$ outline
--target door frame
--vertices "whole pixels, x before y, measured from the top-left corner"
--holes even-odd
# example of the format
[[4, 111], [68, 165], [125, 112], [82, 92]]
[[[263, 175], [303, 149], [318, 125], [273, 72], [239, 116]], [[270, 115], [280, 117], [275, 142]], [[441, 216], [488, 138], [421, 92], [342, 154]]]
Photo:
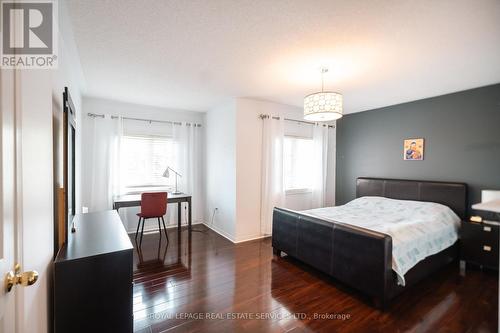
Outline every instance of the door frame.
[[[19, 86], [20, 74], [18, 69], [0, 69], [0, 97], [10, 99], [12, 104], [7, 106], [8, 108], [12, 107], [9, 122], [12, 126], [12, 152], [13, 156], [12, 167], [12, 175], [13, 177], [11, 186], [13, 191], [12, 196], [12, 242], [11, 249], [12, 253], [6, 254], [12, 262], [6, 262], [6, 264], [0, 271], [2, 289], [4, 284], [5, 274], [10, 270], [14, 270], [14, 265], [18, 263], [22, 265], [21, 259], [22, 257], [22, 197], [21, 188], [19, 183], [22, 179], [19, 166], [21, 162], [20, 153], [21, 149], [20, 132], [21, 134], [20, 107], [20, 84]], [[9, 301], [8, 306], [13, 306], [13, 314], [9, 313], [9, 317], [13, 315], [14, 318], [6, 318], [14, 321], [13, 327], [16, 333], [20, 331], [20, 324], [24, 318], [23, 307], [23, 292], [22, 288], [14, 287], [10, 292], [13, 298]], [[12, 84], [12, 89], [8, 89], [3, 86], [5, 84]], [[0, 133], [2, 137], [0, 144], [4, 145], [3, 138], [3, 129]], [[3, 159], [3, 145], [0, 154]], [[4, 96], [4, 92], [8, 92], [10, 96]], [[1, 126], [5, 125], [2, 117]], [[3, 168], [1, 168], [2, 175], [0, 177], [3, 178]], [[3, 192], [0, 200], [4, 200]], [[4, 237], [3, 232], [0, 237]]]
[[[22, 170], [22, 119], [21, 115], [22, 99], [21, 82], [22, 76], [21, 70], [15, 69], [14, 72], [14, 100], [15, 106], [14, 111], [15, 123], [15, 166], [16, 170], [15, 175], [15, 207], [16, 211], [14, 225], [14, 261], [21, 266], [21, 269], [24, 269], [23, 256], [23, 204], [22, 179], [23, 175]], [[15, 292], [16, 318], [16, 332], [20, 332], [25, 315], [24, 310], [24, 288], [17, 287]]]

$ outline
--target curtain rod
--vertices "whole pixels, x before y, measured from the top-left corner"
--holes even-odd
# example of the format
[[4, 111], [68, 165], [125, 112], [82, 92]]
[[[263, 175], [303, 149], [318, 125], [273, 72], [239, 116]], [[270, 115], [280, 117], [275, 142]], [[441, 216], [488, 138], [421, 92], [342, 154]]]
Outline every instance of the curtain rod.
[[[139, 118], [123, 117], [122, 117], [122, 119], [127, 120], [142, 121], [151, 123], [152, 122], [163, 123], [177, 125], [182, 125], [182, 122], [167, 121], [157, 120]], [[103, 114], [87, 113], [87, 116], [95, 118], [103, 118], [106, 116]], [[201, 124], [186, 122], [186, 125], [189, 126], [193, 125], [195, 127], [202, 127], [202, 125]], [[111, 119], [117, 119], [120, 117], [118, 116], [111, 115]]]
[[[335, 125], [320, 124], [319, 123], [312, 122], [301, 120], [292, 119], [288, 118], [284, 118], [285, 121], [288, 121], [302, 123], [306, 124], [313, 125], [319, 124], [320, 125], [327, 126], [330, 128], [335, 128]], [[259, 118], [264, 119], [269, 118], [271, 117], [270, 116], [265, 114], [261, 114], [260, 113]], [[278, 116], [273, 116], [270, 118], [274, 119], [278, 120], [281, 118]]]

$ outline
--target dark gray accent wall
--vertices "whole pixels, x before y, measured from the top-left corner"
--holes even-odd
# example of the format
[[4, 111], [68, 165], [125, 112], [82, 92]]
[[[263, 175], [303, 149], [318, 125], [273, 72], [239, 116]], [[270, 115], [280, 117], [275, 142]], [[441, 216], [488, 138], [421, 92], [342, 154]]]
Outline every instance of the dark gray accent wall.
[[[337, 122], [336, 204], [343, 204], [355, 198], [355, 179], [360, 176], [405, 179], [466, 182], [469, 186], [469, 204], [480, 202], [480, 189], [500, 189], [500, 84], [489, 86], [412, 102], [346, 115]], [[403, 161], [403, 139], [408, 138], [420, 138], [425, 138], [425, 153], [423, 161]]]

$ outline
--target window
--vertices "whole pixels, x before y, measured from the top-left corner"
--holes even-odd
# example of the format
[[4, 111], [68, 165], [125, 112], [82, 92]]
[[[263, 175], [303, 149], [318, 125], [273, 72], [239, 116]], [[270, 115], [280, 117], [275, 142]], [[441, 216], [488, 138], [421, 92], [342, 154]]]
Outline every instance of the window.
[[124, 136], [121, 145], [121, 162], [120, 166], [121, 170], [121, 181], [125, 191], [129, 193], [134, 192], [139, 192], [145, 188], [157, 187], [162, 189], [171, 188], [175, 181], [174, 177], [166, 178], [162, 176], [167, 166], [172, 164], [174, 161], [175, 148], [173, 140], [167, 137], [151, 136]]
[[285, 190], [288, 192], [296, 192], [309, 191], [312, 187], [312, 177], [310, 165], [313, 158], [312, 151], [313, 153], [313, 139], [297, 137], [285, 136], [284, 141], [284, 168]]

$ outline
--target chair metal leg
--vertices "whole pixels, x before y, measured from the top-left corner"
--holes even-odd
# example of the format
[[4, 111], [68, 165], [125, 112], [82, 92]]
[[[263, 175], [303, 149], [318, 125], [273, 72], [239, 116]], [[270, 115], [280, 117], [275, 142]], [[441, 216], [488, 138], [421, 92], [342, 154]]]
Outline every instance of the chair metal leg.
[[157, 218], [158, 222], [158, 225], [160, 238], [161, 240], [162, 235], [160, 221], [160, 217]]
[[167, 240], [168, 243], [169, 239], [168, 241], [168, 235], [167, 230], [163, 216], [161, 218], [163, 224], [164, 230]]
[[142, 218], [140, 216], [139, 218], [138, 224], [135, 237], [136, 241], [137, 239], [137, 238], [139, 230], [141, 223]]
[[140, 245], [142, 245], [142, 241], [144, 228], [146, 218], [143, 218], [143, 222], [141, 232], [140, 243], [139, 241]]

